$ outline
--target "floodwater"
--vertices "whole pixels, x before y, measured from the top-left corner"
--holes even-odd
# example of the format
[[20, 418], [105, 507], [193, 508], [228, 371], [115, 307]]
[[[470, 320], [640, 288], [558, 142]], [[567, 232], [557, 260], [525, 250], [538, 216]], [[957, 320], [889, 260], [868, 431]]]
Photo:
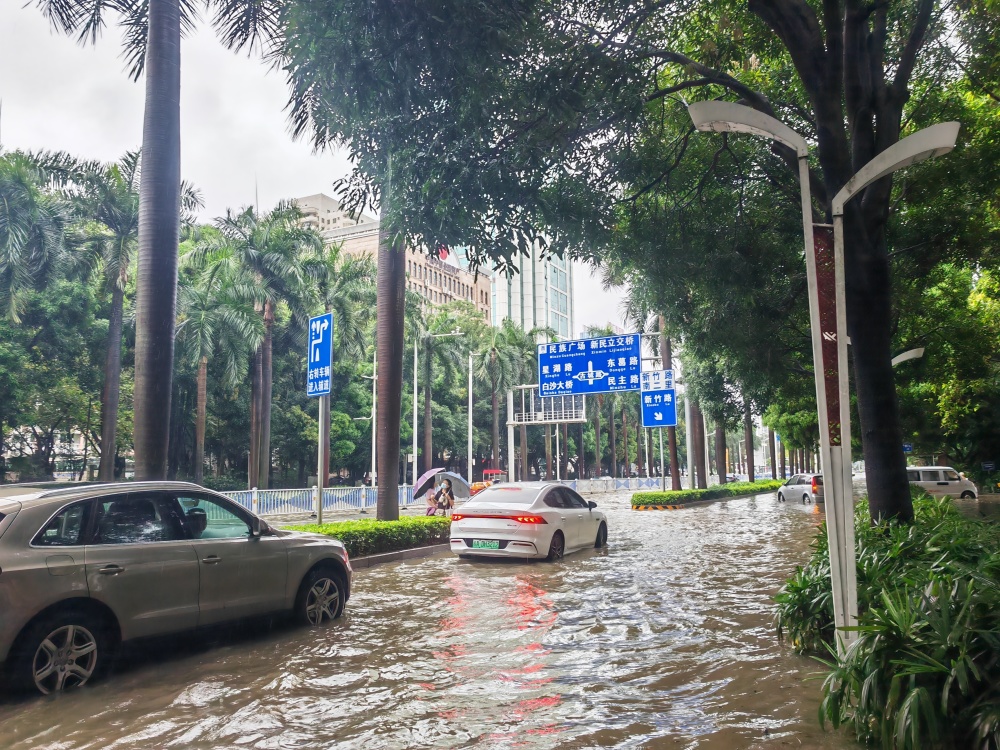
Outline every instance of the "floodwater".
[[261, 627], [199, 644], [200, 635], [156, 646], [156, 655], [134, 659], [99, 684], [61, 696], [0, 702], [0, 747], [21, 749], [230, 748], [351, 749], [440, 748], [856, 748], [845, 734], [820, 729], [816, 718], [820, 692], [816, 662], [794, 655], [774, 634], [772, 597], [788, 574], [805, 561], [821, 510], [813, 506], [777, 502], [773, 495], [726, 501], [688, 510], [638, 512], [628, 509], [628, 493], [594, 497], [609, 517], [609, 548], [575, 553], [558, 564], [464, 561], [450, 555], [386, 565], [356, 573], [354, 594], [343, 619], [324, 628]]

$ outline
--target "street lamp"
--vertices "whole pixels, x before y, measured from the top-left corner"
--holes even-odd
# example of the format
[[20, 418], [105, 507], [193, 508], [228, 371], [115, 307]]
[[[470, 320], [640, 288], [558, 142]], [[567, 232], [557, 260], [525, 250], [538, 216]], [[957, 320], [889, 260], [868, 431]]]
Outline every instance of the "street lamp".
[[898, 355], [891, 360], [891, 365], [895, 367], [903, 362], [922, 357], [925, 351], [924, 347], [912, 349]]
[[[362, 378], [372, 380], [372, 407], [370, 417], [356, 417], [354, 421], [371, 421], [372, 440], [371, 449], [371, 486], [374, 490], [376, 486], [376, 428], [377, 406], [377, 347], [373, 356], [373, 372], [372, 376], [362, 376]], [[363, 503], [359, 513], [366, 513]]]
[[833, 200], [833, 250], [832, 255], [826, 227], [813, 228], [808, 161], [808, 145], [803, 137], [776, 119], [746, 106], [728, 102], [699, 102], [689, 105], [689, 112], [696, 129], [703, 131], [752, 133], [777, 141], [794, 150], [798, 160], [814, 366], [820, 434], [821, 458], [826, 488], [826, 509], [833, 590], [835, 626], [841, 633], [837, 649], [842, 649], [856, 638], [854, 631], [842, 629], [855, 625], [857, 618], [856, 566], [850, 452], [850, 427], [845, 290], [843, 254], [843, 205], [871, 183], [905, 166], [950, 151], [957, 137], [958, 123], [943, 123], [918, 132], [887, 149], [855, 174]]
[[414, 347], [413, 376], [413, 431], [412, 448], [413, 452], [412, 467], [412, 477], [415, 488], [417, 476], [418, 416], [418, 352], [421, 339], [426, 338], [428, 339], [433, 338], [454, 337], [463, 335], [461, 330], [456, 327], [450, 332], [437, 334], [427, 333], [422, 336], [415, 336]]

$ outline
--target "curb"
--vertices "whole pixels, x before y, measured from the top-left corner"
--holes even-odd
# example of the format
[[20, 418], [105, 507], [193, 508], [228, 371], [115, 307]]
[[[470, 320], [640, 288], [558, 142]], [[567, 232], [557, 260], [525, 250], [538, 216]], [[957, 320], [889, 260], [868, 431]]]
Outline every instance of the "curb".
[[378, 565], [397, 561], [429, 557], [442, 552], [450, 550], [450, 543], [419, 547], [354, 558], [350, 560], [351, 567], [355, 570], [374, 567]]

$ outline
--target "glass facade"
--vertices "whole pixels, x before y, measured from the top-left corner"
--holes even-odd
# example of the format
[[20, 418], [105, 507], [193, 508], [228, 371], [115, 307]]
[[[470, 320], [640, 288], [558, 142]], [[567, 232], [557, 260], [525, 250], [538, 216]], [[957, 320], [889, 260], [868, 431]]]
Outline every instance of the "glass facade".
[[530, 257], [522, 259], [519, 273], [509, 277], [496, 273], [492, 278], [493, 308], [492, 323], [498, 326], [505, 318], [509, 318], [526, 330], [534, 328], [550, 328], [560, 339], [571, 339], [574, 333], [573, 286], [572, 262], [568, 259], [553, 257], [543, 257], [537, 248], [533, 248]]

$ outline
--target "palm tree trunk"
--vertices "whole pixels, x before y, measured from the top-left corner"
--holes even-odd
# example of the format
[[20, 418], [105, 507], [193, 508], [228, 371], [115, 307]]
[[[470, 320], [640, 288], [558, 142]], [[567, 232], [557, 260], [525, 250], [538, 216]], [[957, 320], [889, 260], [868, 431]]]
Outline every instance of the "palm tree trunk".
[[567, 479], [569, 452], [568, 454], [568, 424], [563, 423], [560, 428], [562, 433], [561, 454], [561, 471], [560, 475], [563, 480]]
[[586, 478], [586, 473], [587, 469], [586, 464], [584, 444], [584, 439], [586, 423], [582, 421], [579, 425], [578, 463], [577, 479], [581, 479]]
[[[426, 372], [424, 391], [424, 408], [423, 423], [424, 439], [424, 463], [423, 470], [428, 471], [434, 466], [433, 450], [432, 423], [432, 392], [430, 380], [431, 372]], [[431, 370], [428, 366], [426, 369]]]
[[769, 456], [772, 480], [777, 478], [775, 435], [773, 429], [769, 428], [768, 432], [769, 446]]
[[726, 438], [724, 422], [720, 419], [716, 419], [715, 441], [716, 463], [719, 479], [719, 483], [724, 485], [727, 481], [726, 448]]
[[148, 4], [148, 32], [145, 71], [146, 80], [142, 148], [142, 178], [140, 188], [136, 314], [134, 413], [135, 478], [139, 480], [164, 479], [167, 469], [173, 365], [180, 199], [180, 25], [179, 0], [150, 0]]
[[499, 404], [496, 387], [496, 383], [494, 381], [492, 392], [492, 459], [491, 468], [495, 469], [499, 468]]
[[521, 424], [519, 431], [520, 435], [521, 461], [521, 481], [529, 481], [529, 466], [528, 453], [527, 430], [525, 424]]
[[203, 356], [199, 362], [197, 378], [197, 405], [195, 433], [194, 480], [196, 484], [201, 484], [203, 480], [205, 435], [206, 427], [207, 397], [207, 357]]
[[106, 353], [104, 384], [101, 402], [101, 453], [98, 480], [109, 482], [114, 480], [114, 461], [116, 453], [116, 434], [120, 389], [123, 304], [124, 291], [117, 284], [113, 284]]
[[261, 352], [260, 426], [260, 448], [258, 470], [258, 489], [265, 489], [269, 488], [269, 478], [271, 466], [270, 431], [273, 376], [273, 338], [274, 308], [272, 302], [266, 302], [264, 308], [264, 316], [265, 334]]
[[691, 411], [693, 423], [693, 436], [695, 459], [695, 466], [697, 481], [697, 487], [700, 489], [707, 489], [707, 471], [705, 451], [705, 429], [703, 416], [697, 401], [693, 402]]
[[248, 483], [251, 488], [258, 486], [260, 457], [260, 433], [261, 411], [260, 406], [262, 371], [262, 347], [259, 347], [254, 353], [251, 364], [250, 427], [250, 444], [248, 456]]
[[[377, 358], [379, 366], [377, 384], [378, 409], [376, 446], [378, 483], [377, 502], [377, 519], [382, 520], [397, 520], [399, 516], [398, 490], [399, 482], [401, 405], [404, 338], [404, 304], [406, 273], [405, 250], [386, 220], [380, 225], [377, 267]], [[390, 190], [383, 189], [383, 206], [391, 197]], [[386, 189], [390, 187], [387, 179]]]
[[625, 478], [629, 478], [631, 474], [631, 465], [629, 453], [629, 448], [628, 444], [629, 440], [629, 432], [627, 420], [627, 412], [623, 403], [622, 410], [622, 432], [623, 436], [624, 472]]
[[617, 453], [617, 435], [614, 408], [611, 409], [609, 428], [610, 430], [611, 474], [611, 478], [617, 478], [618, 474]]
[[748, 480], [752, 482], [755, 481], [755, 467], [753, 437], [753, 429], [750, 403], [748, 399], [744, 399], [744, 426], [748, 472]]
[[545, 425], [545, 445], [546, 467], [546, 480], [551, 480], [553, 476], [552, 462], [551, 425]]
[[[670, 464], [671, 482], [671, 488], [676, 491], [681, 489], [679, 466], [676, 431], [676, 427], [668, 427], [668, 455]], [[661, 335], [660, 341], [663, 365], [664, 369], [672, 369], [672, 340], [662, 334], [665, 328], [665, 320], [662, 314], [659, 318]]]

